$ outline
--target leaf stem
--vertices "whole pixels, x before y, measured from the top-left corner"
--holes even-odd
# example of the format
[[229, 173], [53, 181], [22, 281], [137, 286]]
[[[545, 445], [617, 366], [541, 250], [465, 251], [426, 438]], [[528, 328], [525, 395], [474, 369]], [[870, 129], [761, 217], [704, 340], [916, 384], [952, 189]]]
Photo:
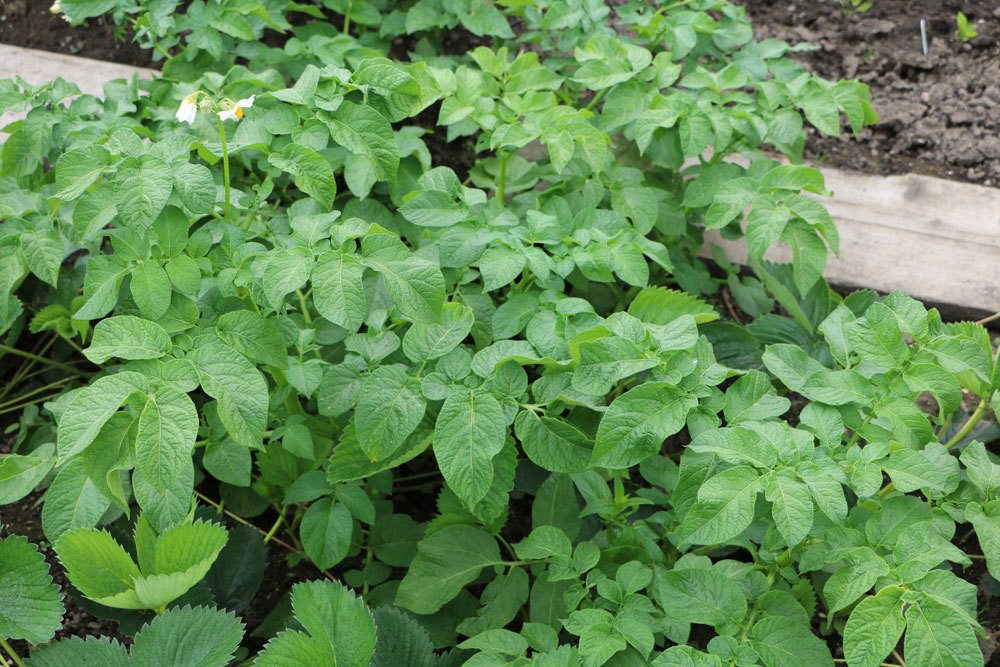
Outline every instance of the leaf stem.
[[1000, 312], [998, 312], [993, 314], [975, 321], [975, 324], [984, 325], [995, 320], [1000, 319]]
[[346, 11], [344, 17], [343, 27], [342, 32], [345, 35], [349, 34], [349, 30], [351, 23], [351, 12], [352, 8], [353, 0], [348, 0], [347, 5]]
[[502, 201], [505, 201], [506, 191], [506, 175], [507, 163], [511, 155], [509, 152], [504, 152], [497, 156], [499, 161], [498, 170], [498, 174], [496, 184], [496, 197]]
[[218, 115], [216, 116], [221, 145], [223, 165], [223, 171], [225, 194], [224, 217], [229, 220], [231, 207], [230, 203], [231, 199], [230, 172], [227, 139], [224, 125], [222, 120]]
[[263, 543], [266, 544], [274, 538], [276, 533], [278, 529], [284, 521], [284, 509], [281, 509], [278, 513], [278, 517], [277, 519], [269, 530], [264, 536]]
[[[197, 491], [193, 491], [195, 496], [224, 514], [231, 519], [240, 524], [258, 531], [262, 535], [266, 537], [267, 533], [254, 524], [234, 513], [225, 509], [222, 504]], [[282, 540], [272, 535], [270, 541], [280, 545], [290, 551], [294, 553], [305, 555], [293, 546]]]
[[17, 404], [21, 402], [25, 399], [31, 396], [42, 392], [48, 389], [59, 387], [69, 381], [69, 377], [64, 379], [39, 387], [29, 392], [19, 395], [18, 397], [6, 402], [0, 403], [0, 409], [6, 408], [9, 406]]
[[604, 97], [607, 93], [610, 88], [604, 88], [596, 93], [584, 108], [585, 110], [590, 111], [594, 109], [597, 105]]
[[949, 449], [963, 440], [975, 427], [985, 414], [990, 403], [990, 397], [981, 400], [981, 401], [962, 427], [948, 442], [944, 444], [945, 449]]
[[25, 667], [25, 664], [18, 655], [4, 638], [0, 636], [0, 644], [9, 655], [14, 662], [18, 667]]
[[81, 375], [81, 371], [67, 364], [59, 362], [22, 350], [2, 344], [0, 344], [0, 352], [22, 357], [40, 363], [77, 375]]
[[0, 409], [0, 415], [16, 412], [31, 405], [42, 403], [59, 398], [63, 394], [60, 392], [39, 398], [33, 399], [29, 401]]
[[312, 325], [312, 317], [310, 313], [305, 294], [304, 294], [300, 288], [296, 292], [304, 322], [308, 325]]

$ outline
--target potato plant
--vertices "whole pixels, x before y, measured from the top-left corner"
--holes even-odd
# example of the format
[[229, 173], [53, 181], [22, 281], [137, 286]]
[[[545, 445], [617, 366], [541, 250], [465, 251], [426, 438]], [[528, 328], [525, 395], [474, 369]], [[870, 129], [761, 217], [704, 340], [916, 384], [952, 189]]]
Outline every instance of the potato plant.
[[[911, 666], [981, 664], [978, 588], [963, 575], [976, 558], [1000, 576], [1000, 464], [988, 448], [1000, 402], [1000, 365], [983, 326], [949, 322], [901, 292], [838, 294], [821, 278], [829, 253], [840, 250], [821, 172], [800, 163], [806, 130], [857, 133], [877, 119], [864, 84], [818, 79], [787, 56], [799, 46], [753, 38], [744, 10], [724, 0], [615, 4], [575, 0], [354, 2], [62, 0], [56, 9], [78, 24], [105, 14], [162, 57], [163, 77], [108, 83], [100, 100], [61, 80], [38, 86], [0, 80], [0, 111], [22, 111], [0, 152], [0, 348], [5, 366], [0, 412], [10, 423], [0, 462], [0, 505], [41, 499], [41, 524], [79, 605], [133, 639], [53, 638], [61, 625], [62, 597], [40, 552], [10, 524], [0, 543], [0, 645], [16, 665], [658, 666], [877, 665], [902, 658]], [[268, 552], [309, 573], [247, 629], [247, 610], [259, 605]], [[711, 266], [700, 257], [707, 229], [747, 242], [749, 267], [735, 267], [714, 247]], [[764, 259], [775, 243], [791, 247], [789, 265]], [[469, 44], [457, 54], [448, 34], [456, 30]]]

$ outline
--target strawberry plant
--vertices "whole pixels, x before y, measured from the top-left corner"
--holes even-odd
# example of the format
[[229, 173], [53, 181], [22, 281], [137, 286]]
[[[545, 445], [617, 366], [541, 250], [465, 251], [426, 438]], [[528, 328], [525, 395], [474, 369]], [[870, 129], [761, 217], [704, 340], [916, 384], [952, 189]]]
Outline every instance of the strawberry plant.
[[[21, 536], [0, 541], [0, 645], [16, 663], [152, 664], [170, 654], [176, 664], [499, 665], [877, 665], [904, 655], [909, 665], [981, 664], [979, 599], [968, 572], [974, 558], [1000, 573], [1000, 523], [994, 454], [1000, 368], [984, 327], [951, 322], [900, 292], [838, 294], [822, 278], [828, 255], [840, 251], [821, 172], [801, 163], [806, 126], [829, 135], [860, 131], [876, 119], [864, 84], [816, 78], [788, 57], [801, 46], [754, 40], [743, 10], [723, 0], [615, 5], [542, 0], [520, 3], [240, 2], [64, 2], [59, 7], [73, 23], [106, 14], [164, 57], [162, 78], [109, 82], [100, 100], [63, 82], [0, 81], [0, 111], [25, 110], [0, 151], [0, 361], [8, 369], [0, 400], [9, 438], [0, 459], [0, 504], [41, 503], [41, 538], [51, 545], [73, 602], [134, 640], [54, 638], [61, 607], [42, 556]], [[716, 247], [702, 260], [706, 229], [747, 242], [749, 267], [735, 267]], [[261, 585], [266, 573], [288, 565], [286, 592]], [[791, 247], [792, 263], [772, 264], [764, 255], [776, 243]], [[455, 54], [444, 35], [462, 27], [469, 47]]]

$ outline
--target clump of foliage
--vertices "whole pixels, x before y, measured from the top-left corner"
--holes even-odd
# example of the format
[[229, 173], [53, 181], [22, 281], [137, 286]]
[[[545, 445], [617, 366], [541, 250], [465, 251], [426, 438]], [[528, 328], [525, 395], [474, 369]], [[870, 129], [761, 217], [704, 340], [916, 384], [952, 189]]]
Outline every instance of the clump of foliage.
[[[976, 587], [961, 577], [973, 533], [993, 574], [1000, 572], [1000, 465], [984, 445], [997, 434], [984, 418], [999, 408], [1000, 367], [982, 326], [948, 322], [904, 294], [834, 293], [821, 277], [838, 232], [816, 195], [827, 194], [821, 173], [801, 164], [805, 124], [831, 136], [875, 121], [864, 84], [821, 80], [794, 63], [783, 41], [754, 41], [744, 11], [723, 0], [652, 5], [542, 0], [523, 2], [191, 2], [63, 0], [60, 9], [75, 23], [107, 13], [165, 59], [162, 78], [110, 82], [100, 100], [62, 82], [0, 81], [0, 110], [24, 110], [0, 153], [0, 326], [9, 374], [0, 413], [21, 416], [9, 429], [12, 453], [0, 455], [0, 504], [43, 490], [42, 525], [82, 606], [135, 638], [130, 649], [109, 639], [63, 639], [30, 651], [29, 664], [152, 664], [170, 654], [175, 664], [344, 665], [830, 665], [836, 649], [852, 667], [876, 666], [896, 650], [912, 665], [979, 665]], [[0, 541], [0, 635], [41, 645], [53, 637], [62, 605], [40, 555], [21, 537]], [[311, 571], [247, 637], [241, 620], [261, 585], [268, 549]], [[740, 271], [709, 241], [745, 237], [750, 267]], [[455, 54], [445, 36], [461, 26], [478, 45]], [[772, 264], [764, 254], [778, 242], [791, 248], [791, 264]], [[719, 318], [728, 295], [749, 321]], [[713, 273], [698, 255], [707, 246], [720, 270]]]

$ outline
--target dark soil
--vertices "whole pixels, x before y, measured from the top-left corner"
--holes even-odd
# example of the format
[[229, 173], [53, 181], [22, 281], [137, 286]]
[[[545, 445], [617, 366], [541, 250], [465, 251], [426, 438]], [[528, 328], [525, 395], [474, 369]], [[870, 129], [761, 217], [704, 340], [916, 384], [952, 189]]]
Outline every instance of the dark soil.
[[[793, 56], [826, 79], [856, 78], [868, 84], [881, 122], [864, 131], [859, 141], [849, 134], [840, 139], [811, 135], [806, 147], [806, 159], [848, 169], [879, 173], [918, 173], [991, 185], [1000, 183], [1000, 7], [995, 0], [876, 0], [869, 12], [857, 13], [843, 11], [838, 0], [744, 0], [758, 38], [772, 37], [794, 42], [808, 42], [820, 48]], [[956, 37], [956, 13], [962, 10], [979, 35], [965, 44]], [[926, 19], [930, 53], [922, 55], [919, 19]]]
[[139, 66], [150, 66], [152, 61], [148, 52], [127, 40], [116, 38], [116, 26], [110, 20], [98, 19], [88, 21], [86, 26], [72, 27], [60, 16], [49, 12], [50, 0], [0, 0], [0, 42], [25, 47]]

